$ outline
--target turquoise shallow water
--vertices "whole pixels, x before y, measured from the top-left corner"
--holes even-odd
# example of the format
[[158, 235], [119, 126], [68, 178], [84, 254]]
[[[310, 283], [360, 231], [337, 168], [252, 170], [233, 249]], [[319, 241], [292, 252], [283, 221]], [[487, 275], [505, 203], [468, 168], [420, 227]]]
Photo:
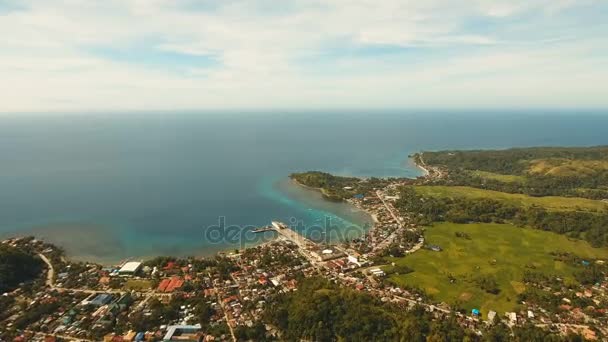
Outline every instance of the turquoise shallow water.
[[292, 171], [321, 170], [345, 175], [368, 176], [418, 176], [420, 171], [408, 163], [407, 155], [422, 150], [477, 148], [504, 148], [514, 146], [555, 145], [589, 145], [608, 144], [608, 113], [526, 112], [360, 112], [227, 113], [97, 113], [4, 115], [0, 120], [0, 236], [35, 234], [61, 244], [71, 256], [107, 262], [162, 254], [203, 255], [256, 242], [211, 236], [218, 226], [235, 226], [246, 230], [267, 224], [274, 219], [290, 222], [301, 222], [303, 231], [310, 233], [328, 217], [336, 230], [369, 224], [369, 217], [347, 205], [324, 202], [318, 193], [294, 186], [286, 178]]

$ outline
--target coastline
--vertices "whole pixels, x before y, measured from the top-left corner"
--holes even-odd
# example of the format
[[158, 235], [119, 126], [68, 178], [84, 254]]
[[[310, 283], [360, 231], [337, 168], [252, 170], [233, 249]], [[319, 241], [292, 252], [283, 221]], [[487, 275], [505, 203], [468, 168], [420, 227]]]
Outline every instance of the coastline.
[[[377, 216], [374, 214], [370, 213], [366, 210], [362, 208], [347, 200], [342, 200], [342, 201], [338, 203], [345, 203], [351, 206], [357, 210], [357, 211], [362, 212], [366, 214], [371, 218], [374, 223], [378, 223], [379, 222]], [[326, 195], [325, 189], [317, 187], [313, 187], [305, 185], [296, 180], [297, 179], [290, 178], [291, 181], [296, 185], [310, 190], [319, 192], [324, 195]], [[329, 200], [324, 198], [324, 200], [333, 202]], [[371, 226], [369, 230], [374, 229]]]
[[[65, 256], [70, 260], [74, 261], [95, 263], [104, 266], [113, 266], [122, 264], [128, 261], [144, 261], [153, 259], [160, 256], [182, 257], [191, 256], [198, 258], [211, 258], [220, 255], [233, 255], [235, 251], [241, 252], [249, 248], [254, 248], [270, 244], [278, 239], [276, 235], [267, 239], [264, 238], [258, 241], [242, 246], [236, 246], [232, 247], [224, 246], [217, 248], [210, 248], [205, 252], [205, 248], [192, 250], [192, 253], [169, 254], [165, 253], [145, 255], [122, 257], [117, 258], [109, 257], [106, 258], [88, 254], [83, 254], [71, 255], [67, 250]], [[7, 237], [10, 238], [18, 237], [22, 238], [27, 236], [15, 236]], [[65, 249], [60, 243], [57, 246]], [[43, 238], [42, 240], [46, 241], [48, 240]]]
[[[114, 265], [131, 260], [148, 260], [160, 256], [181, 256], [190, 255], [199, 258], [204, 258], [213, 257], [217, 255], [225, 255], [234, 254], [237, 250], [239, 253], [248, 248], [253, 248], [269, 244], [276, 240], [278, 236], [269, 237], [265, 235], [258, 240], [244, 245], [230, 246], [218, 246], [215, 249], [213, 245], [197, 247], [190, 246], [175, 253], [149, 253], [133, 256], [125, 255], [118, 250], [108, 251], [109, 256], [86, 253], [81, 253], [66, 246], [63, 242], [50, 240], [66, 251], [66, 257], [71, 260], [85, 262], [91, 262], [107, 266]], [[363, 228], [362, 235], [373, 231], [379, 222], [378, 216], [370, 212], [348, 199], [340, 201], [332, 201], [326, 198], [327, 192], [322, 188], [312, 187], [301, 183], [289, 176], [289, 183], [301, 188], [317, 192], [323, 196], [319, 199], [331, 203], [342, 203], [351, 207], [353, 211], [359, 212], [364, 214], [369, 218], [369, 222], [363, 223], [351, 222]], [[412, 158], [410, 158], [416, 166], [425, 172], [425, 178], [429, 174], [428, 170], [418, 163]], [[41, 237], [33, 232], [35, 237], [47, 240], [44, 236]], [[29, 235], [16, 234], [15, 237], [24, 237]], [[112, 245], [116, 246], [118, 241], [113, 241]], [[342, 218], [339, 213], [334, 215]], [[84, 231], [79, 229], [79, 234]], [[71, 224], [65, 227], [70, 228]]]
[[419, 152], [421, 153], [417, 153], [413, 156], [417, 156], [419, 158], [413, 157], [409, 159], [412, 160], [414, 165], [418, 168], [423, 171], [424, 175], [421, 177], [425, 177], [430, 176], [431, 173], [429, 169], [427, 169], [423, 159], [422, 160], [423, 152]]
[[[417, 179], [430, 179], [443, 176], [443, 172], [437, 168], [427, 166], [422, 158], [422, 152], [420, 152], [408, 157], [408, 159], [414, 166], [423, 171], [423, 175], [415, 178], [403, 177], [401, 178], [413, 181]], [[358, 202], [351, 198], [341, 199], [341, 202], [345, 202], [353, 207], [369, 216], [372, 220], [371, 226], [366, 230], [365, 234], [374, 234], [374, 233], [380, 222], [377, 214], [369, 211]], [[324, 195], [326, 194], [326, 189], [318, 187], [313, 187], [303, 184], [296, 179], [290, 177], [291, 181], [296, 185], [303, 188], [318, 192]], [[330, 201], [324, 197], [323, 197], [326, 201]]]
[[[329, 197], [329, 195], [324, 188], [318, 187], [312, 187], [304, 184], [295, 179], [290, 177], [290, 180], [299, 186], [307, 189], [317, 191], [321, 193], [324, 197]], [[328, 199], [324, 198], [324, 199], [329, 201]], [[347, 202], [345, 201], [340, 201], [343, 202]]]

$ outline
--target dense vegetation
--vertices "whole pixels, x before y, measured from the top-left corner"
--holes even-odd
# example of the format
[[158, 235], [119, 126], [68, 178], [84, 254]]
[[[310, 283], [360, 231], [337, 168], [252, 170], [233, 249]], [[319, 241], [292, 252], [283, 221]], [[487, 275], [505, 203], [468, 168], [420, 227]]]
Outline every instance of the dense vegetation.
[[372, 177], [368, 179], [361, 179], [353, 177], [334, 176], [328, 173], [316, 171], [310, 171], [308, 172], [291, 174], [290, 178], [298, 182], [299, 184], [314, 188], [320, 189], [325, 199], [333, 201], [341, 201], [345, 199], [350, 198], [358, 194], [363, 194], [367, 193], [375, 188], [380, 188], [388, 184], [392, 179], [383, 179]]
[[[449, 179], [439, 180], [440, 184], [463, 185], [512, 193], [520, 193], [535, 196], [577, 196], [594, 199], [608, 199], [608, 147], [575, 148], [520, 148], [504, 150], [423, 152], [423, 161], [429, 165], [443, 167], [449, 171]], [[421, 154], [415, 157], [420, 158]]]
[[303, 280], [297, 292], [281, 296], [273, 307], [267, 313], [271, 322], [284, 332], [286, 340], [293, 341], [301, 340], [328, 341], [346, 340], [351, 341], [396, 340], [407, 336], [409, 341], [424, 341], [427, 336], [434, 335], [441, 336], [440, 340], [462, 340], [464, 332], [456, 323], [449, 320], [441, 323], [433, 324], [429, 313], [422, 310], [414, 310], [404, 313], [380, 302], [372, 296], [353, 290], [340, 287], [322, 278], [310, 278]]
[[370, 295], [347, 288], [342, 288], [322, 278], [308, 278], [302, 280], [297, 292], [280, 295], [276, 303], [266, 313], [268, 320], [284, 332], [280, 340], [295, 341], [305, 340], [318, 341], [499, 341], [571, 341], [581, 340], [576, 337], [564, 337], [530, 326], [513, 328], [513, 337], [509, 328], [499, 323], [485, 331], [483, 337], [462, 328], [453, 316], [434, 320], [432, 314], [419, 307], [407, 310], [387, 304], [383, 304]]
[[451, 170], [456, 169], [481, 170], [496, 173], [522, 175], [528, 171], [529, 161], [541, 159], [558, 158], [572, 160], [608, 160], [608, 146], [602, 146], [598, 147], [548, 147], [516, 148], [504, 150], [488, 150], [454, 151], [424, 152], [423, 157], [425, 162], [430, 165], [440, 165], [446, 167]]
[[328, 173], [313, 171], [308, 172], [291, 174], [290, 177], [294, 180], [303, 185], [310, 187], [321, 189], [324, 197], [329, 200], [336, 201], [341, 201], [345, 198], [351, 197], [355, 194], [354, 189], [344, 189], [359, 182], [359, 179], [350, 177], [345, 177], [335, 176]]
[[489, 198], [478, 198], [474, 199], [462, 197], [425, 197], [417, 193], [415, 187], [407, 186], [402, 188], [399, 199], [395, 205], [399, 210], [419, 214], [413, 218], [420, 224], [427, 224], [444, 221], [458, 223], [483, 222], [511, 222], [518, 225], [564, 234], [570, 237], [584, 239], [594, 247], [608, 246], [608, 213], [604, 212], [564, 211], [549, 211], [541, 207], [527, 207]]
[[0, 294], [15, 289], [20, 283], [30, 281], [40, 276], [43, 268], [43, 262], [37, 257], [7, 245], [0, 245]]

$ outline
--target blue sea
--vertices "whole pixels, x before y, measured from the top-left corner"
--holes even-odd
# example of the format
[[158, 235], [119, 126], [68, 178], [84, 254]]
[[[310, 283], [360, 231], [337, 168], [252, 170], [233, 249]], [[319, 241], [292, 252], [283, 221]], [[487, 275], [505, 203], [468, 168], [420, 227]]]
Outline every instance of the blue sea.
[[107, 262], [158, 255], [207, 255], [241, 246], [241, 242], [211, 234], [221, 226], [239, 227], [247, 230], [279, 220], [307, 227], [330, 221], [338, 230], [347, 227], [365, 227], [371, 223], [370, 217], [346, 204], [326, 202], [317, 192], [295, 186], [287, 177], [294, 171], [321, 170], [341, 175], [414, 177], [422, 174], [408, 159], [408, 155], [423, 150], [496, 148], [557, 145], [580, 146], [608, 144], [608, 112], [537, 111], [446, 111], [240, 112], [160, 112], [136, 113], [6, 114], [0, 117], [0, 236], [35, 235], [62, 245], [71, 257]]

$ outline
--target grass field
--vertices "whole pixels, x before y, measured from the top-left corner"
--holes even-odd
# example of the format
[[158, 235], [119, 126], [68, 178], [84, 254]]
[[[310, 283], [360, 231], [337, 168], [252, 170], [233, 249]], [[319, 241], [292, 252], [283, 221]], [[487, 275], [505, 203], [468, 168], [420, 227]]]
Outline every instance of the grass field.
[[[414, 272], [404, 275], [393, 275], [389, 278], [398, 285], [412, 285], [421, 288], [435, 299], [452, 305], [457, 304], [469, 310], [479, 308], [485, 316], [492, 309], [500, 314], [515, 309], [517, 305], [517, 294], [525, 290], [525, 285], [521, 282], [526, 265], [534, 265], [534, 271], [559, 275], [569, 282], [573, 282], [573, 267], [553, 259], [549, 253], [554, 251], [569, 252], [585, 258], [608, 258], [608, 249], [593, 249], [587, 242], [570, 240], [564, 236], [544, 231], [516, 227], [508, 224], [464, 224], [442, 223], [428, 228], [425, 234], [428, 243], [438, 245], [444, 249], [440, 253], [424, 249], [402, 258], [394, 258], [390, 261], [413, 268]], [[481, 275], [492, 275], [499, 285], [500, 291], [498, 295], [489, 294], [479, 288], [474, 280]], [[455, 231], [465, 232], [470, 236], [471, 240], [455, 237]], [[448, 275], [456, 278], [455, 283], [450, 283]], [[389, 270], [391, 265], [384, 268]]]
[[127, 290], [147, 290], [151, 288], [151, 282], [148, 280], [129, 279], [125, 284], [124, 287]]
[[510, 202], [516, 205], [530, 206], [534, 205], [543, 207], [548, 210], [559, 211], [576, 211], [580, 210], [591, 211], [595, 211], [608, 210], [608, 204], [601, 201], [575, 197], [560, 197], [556, 196], [534, 197], [521, 194], [513, 194], [489, 190], [460, 186], [416, 186], [416, 191], [421, 195], [433, 197], [465, 197], [474, 199], [481, 198], [490, 198]]
[[473, 175], [482, 178], [495, 180], [506, 183], [524, 183], [526, 179], [526, 176], [513, 175], [509, 175], [477, 170], [472, 172]]
[[539, 159], [530, 161], [530, 166], [527, 172], [534, 174], [539, 174], [563, 177], [590, 176], [596, 175], [597, 173], [608, 170], [608, 161], [604, 160], [574, 160], [558, 158], [552, 158], [548, 159]]

